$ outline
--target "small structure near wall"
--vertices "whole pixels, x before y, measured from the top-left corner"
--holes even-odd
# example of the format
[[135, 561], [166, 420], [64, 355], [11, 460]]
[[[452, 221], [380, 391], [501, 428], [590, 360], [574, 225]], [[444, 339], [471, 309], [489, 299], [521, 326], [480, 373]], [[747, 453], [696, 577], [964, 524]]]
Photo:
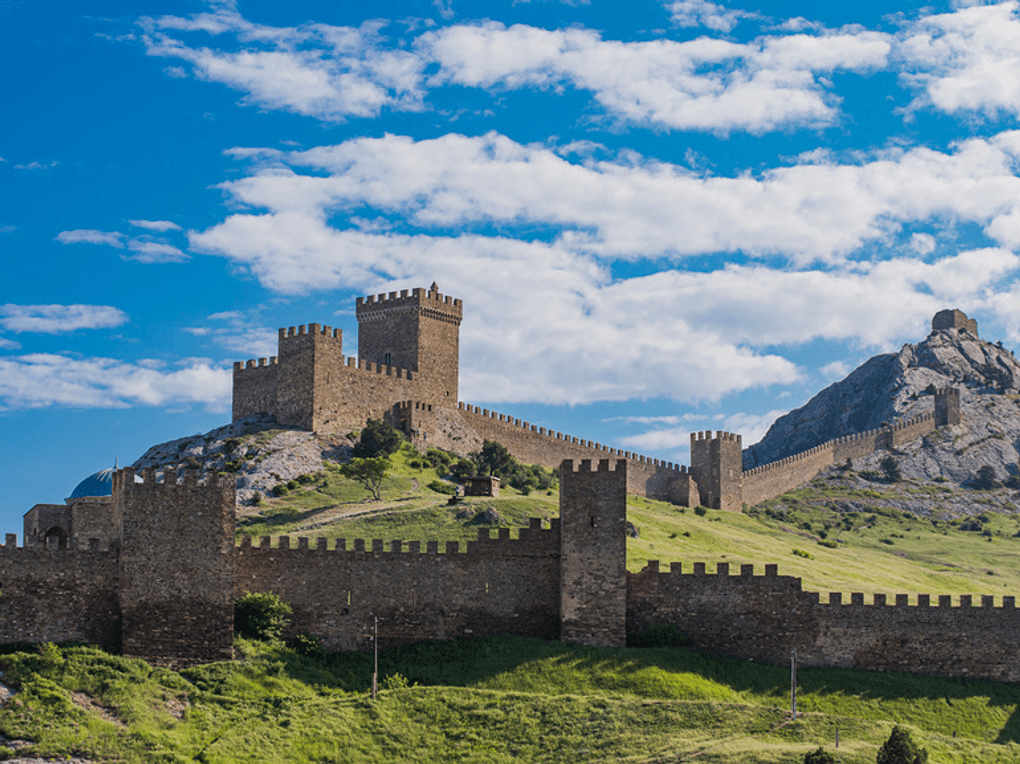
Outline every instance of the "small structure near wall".
[[500, 478], [492, 476], [474, 476], [464, 478], [464, 496], [500, 497]]

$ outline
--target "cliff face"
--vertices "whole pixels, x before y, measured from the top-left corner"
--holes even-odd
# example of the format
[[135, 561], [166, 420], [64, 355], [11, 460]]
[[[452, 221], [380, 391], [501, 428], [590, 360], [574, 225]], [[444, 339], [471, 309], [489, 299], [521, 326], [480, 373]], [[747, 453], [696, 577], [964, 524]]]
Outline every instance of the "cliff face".
[[[779, 418], [760, 442], [744, 450], [744, 469], [792, 455], [836, 437], [878, 427], [887, 422], [934, 410], [933, 388], [953, 386], [960, 388], [962, 425], [946, 428], [903, 448], [897, 456], [905, 477], [932, 479], [941, 476], [958, 484], [970, 479], [979, 467], [988, 464], [994, 468], [1000, 480], [1016, 473], [1020, 447], [1020, 364], [1008, 349], [980, 339], [971, 331], [959, 328], [935, 329], [922, 343], [905, 345], [898, 353], [874, 356], [841, 381], [827, 387], [802, 407]], [[885, 454], [878, 454], [866, 461], [875, 461]]]

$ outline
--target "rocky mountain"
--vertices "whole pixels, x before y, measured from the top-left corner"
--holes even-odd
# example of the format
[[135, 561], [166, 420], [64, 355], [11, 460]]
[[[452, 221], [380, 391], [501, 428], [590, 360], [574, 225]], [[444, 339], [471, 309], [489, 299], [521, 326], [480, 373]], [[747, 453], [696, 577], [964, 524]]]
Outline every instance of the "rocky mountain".
[[[821, 391], [805, 405], [779, 418], [760, 442], [744, 450], [744, 469], [790, 456], [832, 439], [878, 427], [887, 422], [934, 410], [934, 389], [956, 385], [961, 391], [961, 425], [945, 427], [900, 449], [896, 456], [905, 477], [917, 480], [944, 480], [959, 484], [967, 483], [981, 466], [991, 465], [1000, 481], [1016, 473], [1020, 450], [1020, 364], [1008, 348], [978, 338], [976, 323], [954, 310], [959, 319], [954, 326], [935, 328], [921, 343], [904, 345], [898, 353], [883, 354], [870, 359], [845, 378]], [[877, 454], [853, 466], [864, 469], [882, 456]], [[946, 323], [938, 320], [947, 310], [933, 320], [933, 327]]]

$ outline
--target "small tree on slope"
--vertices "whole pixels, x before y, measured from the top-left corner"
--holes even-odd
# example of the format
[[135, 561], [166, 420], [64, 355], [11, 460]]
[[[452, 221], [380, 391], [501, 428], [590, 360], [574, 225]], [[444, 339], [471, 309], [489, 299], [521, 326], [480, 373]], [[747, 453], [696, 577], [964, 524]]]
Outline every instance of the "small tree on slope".
[[819, 748], [806, 754], [804, 760], [803, 764], [837, 764], [837, 760], [834, 755], [820, 746]]
[[895, 726], [889, 738], [879, 750], [876, 760], [877, 764], [927, 764], [928, 758], [927, 750], [916, 745], [907, 730], [899, 726]]

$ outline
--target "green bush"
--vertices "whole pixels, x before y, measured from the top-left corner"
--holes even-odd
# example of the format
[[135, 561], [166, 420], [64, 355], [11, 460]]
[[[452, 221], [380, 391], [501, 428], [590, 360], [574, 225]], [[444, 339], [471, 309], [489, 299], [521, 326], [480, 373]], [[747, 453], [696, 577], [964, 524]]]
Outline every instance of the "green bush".
[[693, 510], [697, 516], [705, 516], [707, 513], [707, 509], [704, 507], [699, 505]]
[[260, 491], [256, 491], [252, 497], [252, 504], [257, 506], [261, 504], [263, 500], [263, 495]]
[[896, 460], [893, 456], [890, 455], [883, 458], [880, 463], [880, 467], [887, 481], [891, 483], [902, 481], [902, 474], [900, 468]]
[[664, 647], [671, 648], [687, 646], [690, 642], [689, 638], [684, 634], [673, 624], [657, 624], [648, 627], [644, 632], [627, 635], [627, 647], [658, 648]]
[[804, 760], [804, 764], [838, 764], [837, 760], [833, 754], [824, 750], [824, 748], [820, 747], [819, 748], [806, 754]]
[[401, 444], [403, 437], [401, 433], [391, 425], [381, 420], [369, 419], [360, 433], [360, 439], [353, 449], [353, 456], [359, 458], [373, 458], [388, 457], [397, 451]]
[[983, 465], [977, 472], [971, 480], [972, 487], [978, 490], [989, 490], [994, 489], [998, 485], [994, 468], [989, 465]]
[[274, 497], [281, 497], [286, 495], [289, 493], [289, 489], [284, 483], [279, 483], [273, 487], [270, 491]]
[[247, 592], [234, 602], [234, 630], [242, 636], [263, 641], [278, 638], [289, 623], [292, 610], [291, 606], [281, 600], [279, 596], [272, 592], [258, 593]]
[[439, 480], [433, 480], [426, 486], [431, 490], [438, 493], [448, 495], [453, 495], [457, 491], [456, 486]]
[[328, 652], [322, 647], [320, 639], [306, 632], [301, 632], [287, 641], [287, 646], [299, 654], [307, 657], [318, 658], [325, 658]]
[[928, 757], [928, 750], [918, 747], [912, 739], [908, 730], [897, 725], [893, 729], [889, 738], [878, 751], [876, 764], [926, 764]]
[[831, 540], [823, 540], [816, 542], [821, 546], [832, 549], [838, 548], [839, 544], [835, 541]]

